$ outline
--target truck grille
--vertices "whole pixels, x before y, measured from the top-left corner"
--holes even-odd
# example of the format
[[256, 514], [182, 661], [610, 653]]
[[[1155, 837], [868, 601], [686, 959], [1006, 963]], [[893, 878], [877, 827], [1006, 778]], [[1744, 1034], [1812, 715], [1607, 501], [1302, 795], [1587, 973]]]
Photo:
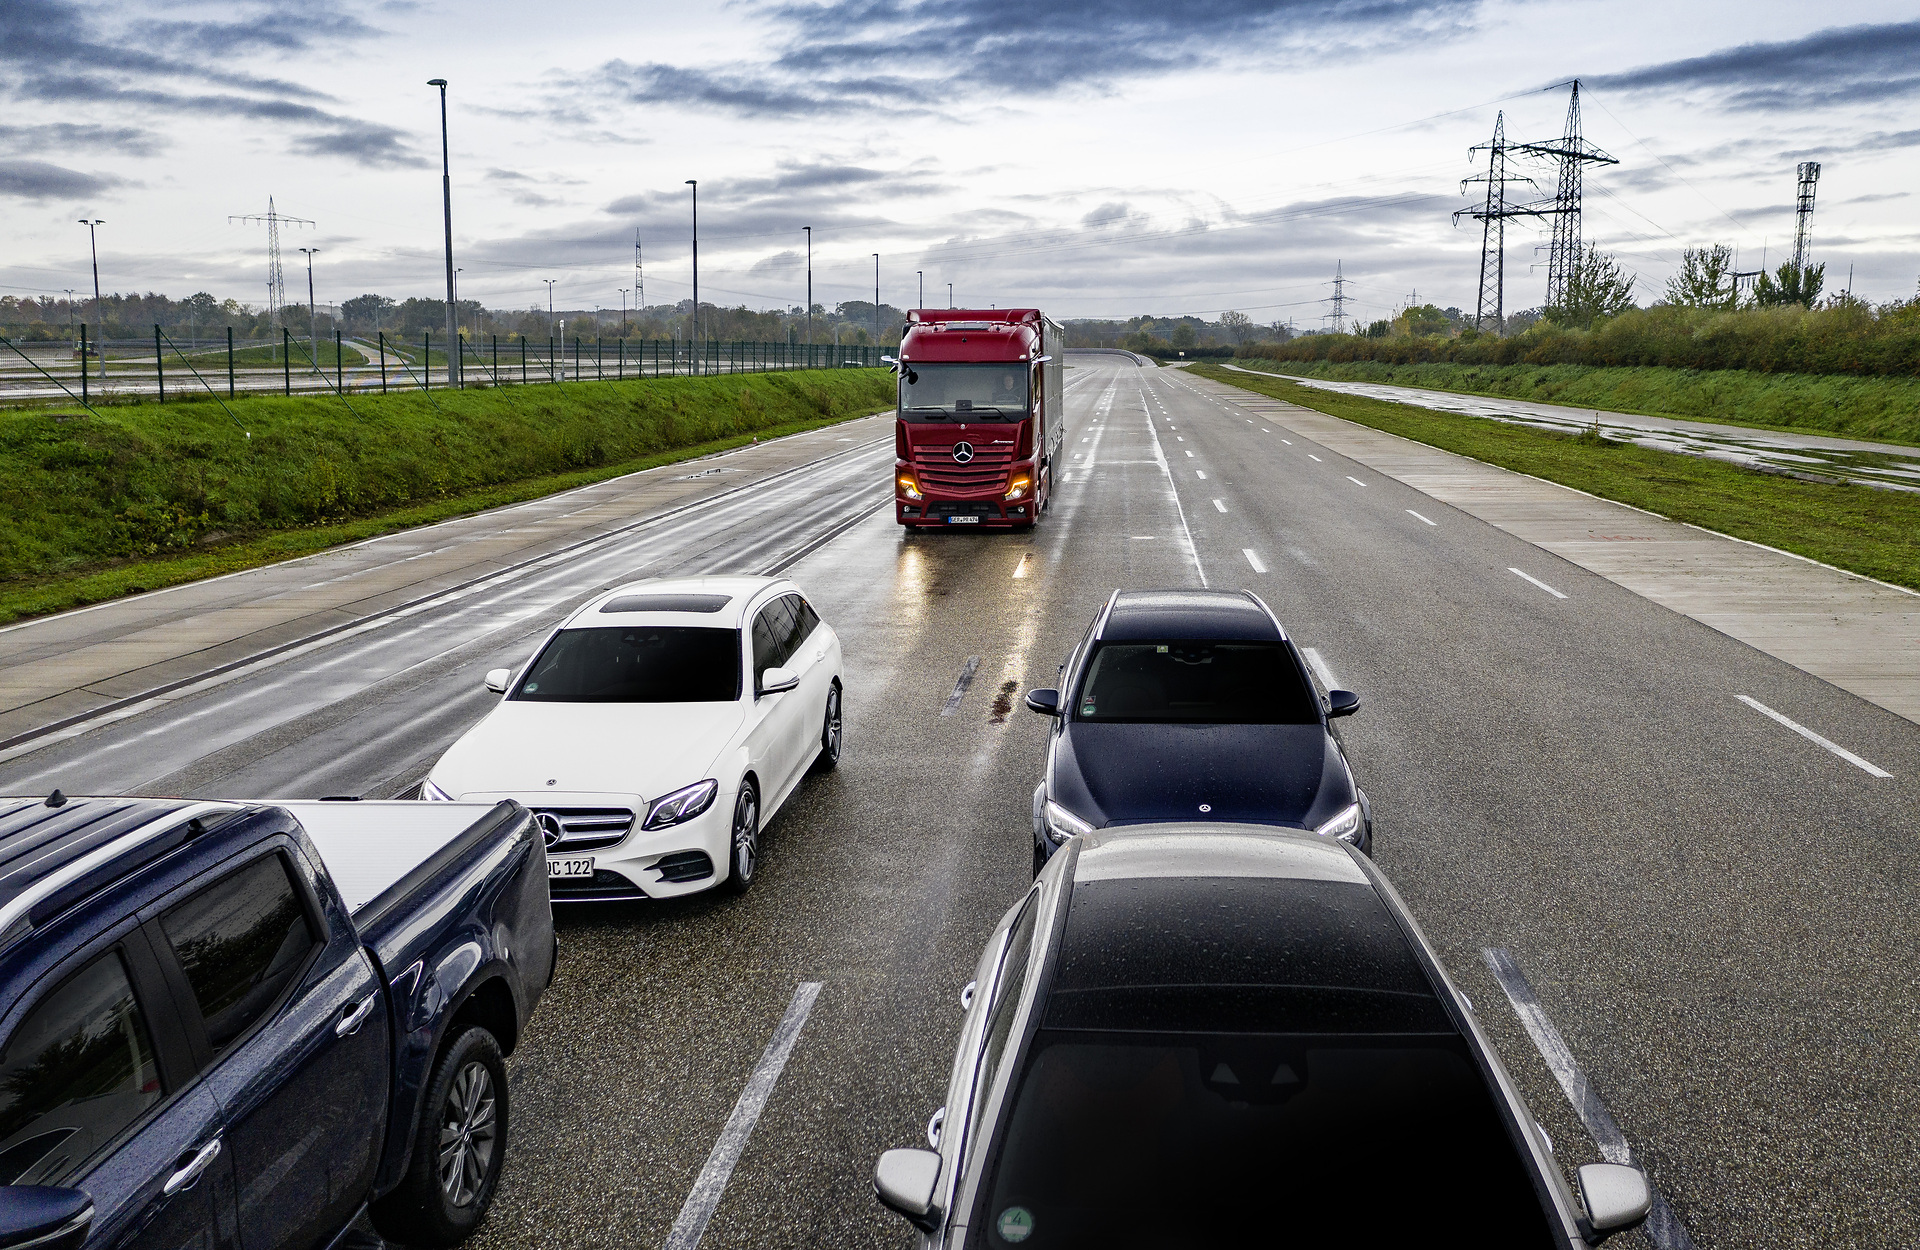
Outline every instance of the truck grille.
[[923, 493], [928, 495], [1005, 493], [1008, 469], [1013, 457], [1013, 444], [994, 445], [986, 442], [974, 443], [975, 455], [968, 464], [955, 462], [949, 447], [916, 448], [914, 462]]
[[625, 808], [535, 808], [535, 813], [549, 853], [576, 852], [615, 845], [624, 839], [633, 826], [635, 813]]

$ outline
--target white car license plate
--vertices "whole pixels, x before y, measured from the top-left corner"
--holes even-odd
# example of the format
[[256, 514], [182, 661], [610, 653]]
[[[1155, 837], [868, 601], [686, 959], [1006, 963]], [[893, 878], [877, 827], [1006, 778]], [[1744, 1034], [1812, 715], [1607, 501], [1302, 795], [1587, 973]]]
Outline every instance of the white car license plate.
[[548, 858], [549, 879], [562, 878], [591, 878], [594, 873], [594, 857]]
[[947, 519], [949, 524], [979, 524], [980, 518], [975, 515], [950, 515]]

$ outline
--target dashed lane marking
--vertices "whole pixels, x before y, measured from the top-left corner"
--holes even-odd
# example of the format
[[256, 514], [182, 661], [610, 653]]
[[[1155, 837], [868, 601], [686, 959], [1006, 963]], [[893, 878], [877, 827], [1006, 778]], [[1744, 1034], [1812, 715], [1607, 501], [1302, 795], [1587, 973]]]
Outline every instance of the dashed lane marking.
[[1411, 509], [1405, 509], [1409, 514], [1429, 526], [1437, 526], [1437, 523], [1427, 518], [1421, 514]]
[[1315, 460], [1313, 461], [1324, 463], [1321, 458], [1311, 453], [1308, 453], [1310, 459]]
[[1748, 696], [1739, 695], [1737, 700], [1820, 746], [1826, 750], [1877, 778], [1889, 778], [1893, 775], [1856, 754], [1841, 747], [1823, 736]]
[[981, 660], [979, 656], [971, 656], [964, 664], [951, 693], [945, 702], [941, 711], [940, 716], [950, 716], [956, 711], [972, 683], [979, 667]]
[[1267, 568], [1253, 549], [1242, 549], [1242, 553], [1249, 564], [1256, 573], [1267, 573]]
[[1559, 599], [1565, 600], [1569, 596], [1518, 568], [1510, 567], [1508, 571]]
[[1354, 483], [1355, 485], [1364, 487], [1366, 484], [1361, 480], [1350, 475], [1346, 475], [1348, 480]]
[[1212, 500], [1213, 504], [1218, 511], [1222, 513], [1227, 513], [1228, 509], [1222, 500], [1217, 498]]

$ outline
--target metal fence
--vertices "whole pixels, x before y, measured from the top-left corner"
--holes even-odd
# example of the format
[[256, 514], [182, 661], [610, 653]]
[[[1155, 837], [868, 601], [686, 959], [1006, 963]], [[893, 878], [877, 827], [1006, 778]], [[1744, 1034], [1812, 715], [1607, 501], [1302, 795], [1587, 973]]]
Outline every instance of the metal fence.
[[156, 324], [152, 339], [91, 341], [83, 324], [71, 343], [18, 343], [0, 334], [0, 402], [69, 397], [81, 401], [151, 397], [161, 403], [202, 394], [390, 393], [399, 390], [547, 384], [817, 369], [880, 366], [881, 346], [704, 340], [571, 338], [530, 339], [525, 336], [461, 337], [453, 353], [429, 331], [416, 340], [378, 333], [370, 338], [334, 334], [330, 342], [283, 331], [278, 339], [236, 339], [228, 329], [225, 343], [181, 345]]

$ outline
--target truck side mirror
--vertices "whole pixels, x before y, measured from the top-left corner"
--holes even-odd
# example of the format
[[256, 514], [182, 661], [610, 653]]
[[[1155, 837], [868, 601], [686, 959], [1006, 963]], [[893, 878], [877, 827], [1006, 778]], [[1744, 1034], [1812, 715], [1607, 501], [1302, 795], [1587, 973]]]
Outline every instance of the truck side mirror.
[[32, 1247], [36, 1250], [77, 1250], [85, 1240], [94, 1214], [94, 1203], [85, 1192], [77, 1189], [42, 1186], [0, 1186], [0, 1248]]
[[874, 1181], [876, 1196], [882, 1204], [905, 1217], [924, 1231], [931, 1232], [938, 1228], [940, 1217], [933, 1204], [941, 1162], [940, 1155], [929, 1149], [906, 1148], [884, 1151], [876, 1166]]
[[1057, 689], [1037, 688], [1028, 691], [1025, 697], [1025, 703], [1028, 709], [1034, 712], [1051, 716], [1059, 716], [1059, 693]]

